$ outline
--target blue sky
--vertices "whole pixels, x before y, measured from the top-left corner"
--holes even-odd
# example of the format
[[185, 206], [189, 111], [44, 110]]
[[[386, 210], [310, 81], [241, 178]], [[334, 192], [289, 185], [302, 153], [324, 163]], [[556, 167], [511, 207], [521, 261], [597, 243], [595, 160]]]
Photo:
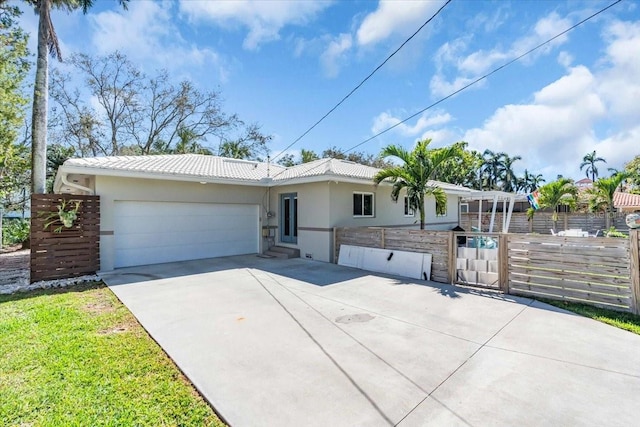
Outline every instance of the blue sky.
[[[65, 57], [75, 52], [107, 54], [119, 49], [148, 73], [164, 67], [177, 79], [190, 78], [200, 89], [220, 89], [226, 110], [249, 122], [260, 122], [263, 131], [274, 136], [271, 155], [276, 155], [330, 109], [441, 7], [445, 1], [297, 1], [131, 0], [128, 11], [121, 10], [115, 1], [100, 0], [88, 14], [55, 12], [53, 18]], [[432, 138], [435, 147], [465, 140], [472, 149], [501, 151], [524, 157], [514, 165], [516, 170], [542, 173], [549, 181], [559, 174], [579, 179], [585, 175], [578, 168], [583, 155], [594, 150], [608, 161], [600, 173], [606, 175], [606, 167], [620, 168], [640, 150], [640, 2], [625, 0], [538, 51], [356, 150], [377, 154], [382, 147], [392, 143], [411, 148], [417, 139]], [[607, 5], [610, 1], [503, 1], [453, 0], [439, 15], [326, 120], [288, 151], [297, 155], [302, 147], [319, 152], [334, 145], [345, 150], [432, 104], [453, 91], [555, 35]], [[31, 45], [35, 52], [36, 16], [27, 9], [21, 23], [33, 35]]]

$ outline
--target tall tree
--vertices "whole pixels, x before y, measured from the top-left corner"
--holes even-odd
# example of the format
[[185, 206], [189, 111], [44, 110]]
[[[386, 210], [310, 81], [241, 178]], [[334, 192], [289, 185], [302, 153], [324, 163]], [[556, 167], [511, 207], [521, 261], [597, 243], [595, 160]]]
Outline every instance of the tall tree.
[[598, 170], [596, 166], [596, 162], [602, 162], [606, 163], [605, 158], [597, 157], [595, 149], [594, 151], [585, 155], [581, 164], [580, 163], [580, 168], [581, 172], [586, 165], [586, 176], [595, 182], [596, 178], [598, 175]]
[[[32, 192], [38, 194], [45, 192], [46, 178], [47, 121], [49, 78], [48, 54], [61, 61], [62, 57], [59, 43], [51, 17], [51, 8], [65, 9], [69, 12], [81, 8], [85, 14], [93, 4], [95, 0], [25, 0], [35, 8], [35, 12], [39, 15], [36, 69], [32, 113]], [[129, 0], [117, 0], [125, 9]]]
[[29, 69], [27, 42], [27, 34], [18, 27], [17, 20], [22, 12], [16, 7], [0, 1], [0, 202], [8, 205], [12, 195], [24, 185], [24, 181], [28, 176], [28, 146], [25, 141], [19, 139], [19, 130], [24, 119], [24, 109], [28, 102], [21, 89], [23, 81]]
[[517, 190], [525, 192], [530, 193], [536, 190], [545, 180], [541, 174], [536, 174], [530, 173], [526, 168], [523, 175], [518, 181], [518, 186]]
[[628, 181], [631, 186], [630, 192], [640, 194], [640, 155], [636, 155], [635, 157], [624, 165], [624, 172], [628, 174]]
[[442, 149], [428, 149], [432, 139], [427, 139], [418, 142], [412, 151], [408, 151], [402, 147], [395, 145], [390, 145], [382, 150], [381, 158], [394, 157], [404, 163], [400, 166], [394, 166], [384, 169], [375, 175], [373, 180], [376, 185], [388, 179], [393, 185], [391, 195], [392, 201], [397, 202], [402, 190], [406, 190], [410, 208], [419, 212], [420, 218], [420, 228], [424, 230], [425, 222], [425, 196], [433, 195], [436, 201], [436, 206], [446, 206], [446, 194], [433, 180], [442, 164], [453, 158], [461, 156], [461, 149], [459, 145], [455, 145]]
[[482, 189], [493, 190], [498, 189], [498, 184], [500, 180], [500, 174], [503, 167], [503, 159], [506, 154], [502, 152], [493, 152], [492, 150], [486, 149], [482, 154], [484, 161], [480, 170], [482, 182]]
[[518, 181], [514, 171], [513, 170], [513, 163], [518, 160], [522, 160], [522, 156], [517, 156], [511, 157], [507, 154], [503, 154], [500, 164], [498, 168], [498, 173], [501, 184], [502, 190], [506, 192], [513, 192], [517, 190]]
[[311, 150], [301, 149], [301, 163], [306, 163], [320, 159], [319, 158], [319, 157], [315, 152]]
[[457, 142], [456, 144], [460, 149], [460, 156], [452, 158], [442, 164], [436, 173], [434, 179], [453, 184], [460, 185], [479, 190], [482, 190], [482, 182], [478, 172], [482, 166], [483, 162], [482, 156], [479, 152], [471, 150], [467, 150], [468, 143], [464, 142]]
[[[566, 206], [570, 209], [574, 209], [576, 205], [578, 191], [572, 180], [567, 178], [560, 178], [557, 180], [546, 184], [539, 188], [539, 197], [538, 202], [541, 209], [549, 208], [553, 210], [552, 219], [555, 228], [557, 229], [558, 213], [558, 206]], [[529, 218], [533, 217], [535, 211], [531, 207], [527, 212]]]

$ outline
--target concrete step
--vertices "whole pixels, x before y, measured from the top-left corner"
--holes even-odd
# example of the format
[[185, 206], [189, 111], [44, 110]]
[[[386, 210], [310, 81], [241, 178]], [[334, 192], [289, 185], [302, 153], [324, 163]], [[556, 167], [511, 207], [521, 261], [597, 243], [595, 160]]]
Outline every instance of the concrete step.
[[300, 253], [299, 249], [283, 247], [279, 246], [273, 246], [266, 251], [265, 254], [276, 257], [281, 258], [300, 258]]
[[288, 259], [290, 258], [288, 254], [283, 253], [279, 252], [275, 252], [268, 250], [262, 254], [272, 258]]

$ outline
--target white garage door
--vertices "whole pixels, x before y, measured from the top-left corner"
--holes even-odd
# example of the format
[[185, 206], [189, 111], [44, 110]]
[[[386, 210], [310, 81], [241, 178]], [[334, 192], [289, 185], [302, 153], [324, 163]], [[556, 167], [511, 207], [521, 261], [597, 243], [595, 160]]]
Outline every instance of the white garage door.
[[197, 259], [255, 253], [259, 251], [259, 234], [258, 205], [158, 202], [116, 201], [114, 213], [115, 267], [121, 267]]

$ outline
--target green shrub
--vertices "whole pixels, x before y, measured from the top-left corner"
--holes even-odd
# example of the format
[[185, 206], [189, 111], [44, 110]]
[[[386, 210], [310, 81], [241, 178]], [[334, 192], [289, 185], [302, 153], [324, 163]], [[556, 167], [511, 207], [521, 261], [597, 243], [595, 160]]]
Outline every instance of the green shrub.
[[30, 222], [28, 219], [24, 219], [3, 218], [2, 229], [2, 245], [9, 245], [24, 243], [30, 236]]
[[621, 238], [628, 238], [628, 236], [621, 232], [616, 230], [616, 228], [612, 226], [605, 234], [606, 237]]

